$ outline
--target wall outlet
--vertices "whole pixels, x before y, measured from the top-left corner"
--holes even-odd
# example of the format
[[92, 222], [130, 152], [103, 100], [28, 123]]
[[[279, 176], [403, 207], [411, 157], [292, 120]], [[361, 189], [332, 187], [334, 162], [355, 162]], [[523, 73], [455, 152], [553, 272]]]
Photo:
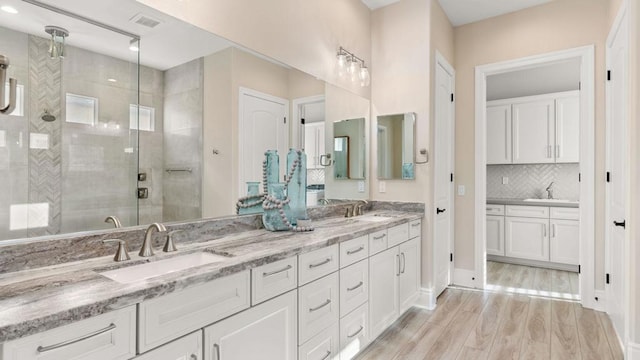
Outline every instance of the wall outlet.
[[503, 185], [507, 185], [509, 181], [509, 178], [505, 176], [503, 176], [502, 179], [502, 183]]
[[385, 193], [386, 191], [386, 182], [384, 181], [379, 181], [379, 192], [381, 193]]
[[365, 182], [363, 181], [358, 181], [358, 192], [362, 193], [365, 192]]
[[457, 190], [458, 196], [464, 196], [466, 191], [466, 189], [464, 185], [458, 185], [458, 192]]

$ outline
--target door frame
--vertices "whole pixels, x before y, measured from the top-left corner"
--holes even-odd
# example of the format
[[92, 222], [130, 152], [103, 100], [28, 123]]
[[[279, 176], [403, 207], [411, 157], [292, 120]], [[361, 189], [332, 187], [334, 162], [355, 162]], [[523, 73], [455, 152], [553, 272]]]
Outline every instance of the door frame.
[[[239, 87], [238, 109], [238, 132], [237, 136], [238, 142], [238, 155], [236, 163], [237, 165], [243, 158], [245, 145], [243, 141], [243, 136], [246, 126], [244, 119], [244, 96], [250, 96], [283, 105], [285, 110], [285, 119], [289, 120], [289, 100], [244, 87]], [[245, 185], [241, 166], [238, 166], [237, 175], [238, 176], [237, 183], [238, 187], [234, 198], [240, 197], [242, 189]], [[284, 145], [285, 149], [289, 149], [290, 139], [289, 135], [290, 131], [290, 121], [284, 125], [284, 139], [285, 143]], [[281, 158], [280, 163], [280, 173], [285, 174], [284, 170], [286, 165], [286, 153], [284, 154], [279, 154]]]
[[486, 287], [486, 131], [486, 76], [536, 67], [543, 64], [580, 57], [581, 63], [580, 79], [581, 83], [580, 100], [580, 171], [581, 175], [580, 190], [580, 262], [581, 266], [580, 283], [580, 292], [581, 302], [584, 307], [602, 310], [604, 306], [603, 292], [596, 292], [594, 275], [595, 261], [595, 96], [595, 45], [583, 46], [484, 65], [476, 66], [475, 71], [475, 182], [474, 186], [475, 196], [474, 238], [475, 246], [475, 280], [474, 287], [482, 289]]
[[[624, 322], [624, 334], [617, 334], [622, 344], [623, 351], [626, 356], [630, 356], [630, 351], [627, 347], [631, 342], [629, 336], [631, 329], [630, 319], [629, 315], [631, 312], [630, 303], [631, 289], [633, 285], [631, 278], [631, 270], [629, 266], [631, 263], [630, 235], [629, 231], [625, 231], [625, 243], [622, 268], [624, 269], [624, 298], [622, 302], [622, 307]], [[627, 0], [622, 0], [618, 13], [609, 31], [605, 45], [605, 61], [607, 70], [611, 69], [611, 54], [610, 49], [618, 34], [624, 22], [629, 26], [627, 10]], [[611, 187], [610, 183], [605, 183], [605, 273], [609, 273], [611, 266], [611, 234], [609, 225], [614, 220], [610, 212], [609, 202]], [[609, 149], [610, 137], [609, 130], [612, 124], [612, 116], [611, 107], [612, 100], [610, 87], [611, 83], [607, 81], [605, 87], [605, 110], [606, 124], [605, 153], [605, 168], [608, 172], [611, 154]], [[630, 190], [629, 145], [628, 139], [625, 139], [626, 153], [627, 154], [625, 183], [626, 193]], [[630, 123], [629, 112], [628, 114], [630, 100], [629, 95], [629, 89], [627, 89], [627, 97], [625, 100], [627, 112], [622, 125], [627, 130], [623, 133], [628, 133]], [[611, 287], [605, 284], [605, 291], [607, 298], [611, 296]], [[625, 211], [626, 215], [630, 214], [630, 202], [628, 197]], [[627, 52], [629, 49], [629, 35], [627, 32]], [[627, 69], [629, 69], [629, 59], [627, 54]], [[608, 303], [604, 311], [609, 312]]]
[[[449, 201], [449, 205], [451, 219], [450, 224], [450, 232], [449, 247], [450, 253], [455, 254], [455, 182], [451, 182], [451, 196]], [[434, 83], [435, 85], [435, 75], [438, 65], [451, 76], [452, 80], [451, 92], [455, 95], [455, 87], [456, 73], [454, 68], [439, 51], [435, 50], [435, 60]], [[455, 112], [455, 101], [450, 102], [452, 123], [449, 139], [451, 156], [451, 170], [454, 174], [455, 180], [455, 141], [456, 137], [455, 132], [456, 119]], [[446, 139], [438, 134], [439, 130], [435, 118], [437, 104], [434, 93], [434, 150], [435, 148], [435, 142], [439, 139]], [[454, 282], [455, 256], [453, 261], [449, 261], [449, 269], [448, 273], [449, 279], [449, 285]], [[437, 274], [437, 260], [434, 255], [433, 267], [432, 271], [434, 275], [434, 290], [435, 288], [435, 277]], [[435, 255], [436, 230], [434, 225], [432, 231], [433, 247], [432, 251]], [[435, 209], [432, 209], [432, 216], [431, 218], [432, 224], [435, 224], [437, 215]], [[436, 196], [436, 185], [434, 180], [432, 197], [435, 202]], [[434, 154], [434, 161], [438, 154]], [[434, 293], [434, 297], [438, 295]]]
[[[325, 102], [325, 95], [318, 95], [306, 97], [293, 99], [291, 107], [292, 107], [291, 126], [292, 131], [291, 132], [290, 144], [297, 149], [301, 149], [304, 137], [304, 126], [301, 122], [302, 112], [303, 105]], [[326, 115], [325, 117], [325, 124], [326, 122]]]

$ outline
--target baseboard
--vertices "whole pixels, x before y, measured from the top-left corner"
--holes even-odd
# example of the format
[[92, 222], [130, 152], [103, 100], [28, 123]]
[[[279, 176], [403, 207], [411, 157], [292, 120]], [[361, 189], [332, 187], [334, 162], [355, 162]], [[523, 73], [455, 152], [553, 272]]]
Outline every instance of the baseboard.
[[577, 265], [573, 265], [557, 263], [546, 261], [540, 261], [525, 259], [502, 256], [487, 254], [486, 258], [489, 261], [493, 261], [513, 264], [520, 265], [529, 266], [559, 270], [573, 272], [577, 273], [579, 269]]
[[626, 351], [626, 356], [625, 358], [629, 360], [640, 360], [640, 344], [629, 341], [628, 342], [628, 343]]
[[474, 270], [461, 269], [455, 268], [453, 276], [453, 285], [464, 287], [472, 288], [476, 288], [476, 278]]
[[421, 308], [429, 310], [435, 309], [436, 305], [436, 297], [434, 293], [433, 288], [421, 288], [419, 291], [419, 295], [416, 301], [415, 306]]

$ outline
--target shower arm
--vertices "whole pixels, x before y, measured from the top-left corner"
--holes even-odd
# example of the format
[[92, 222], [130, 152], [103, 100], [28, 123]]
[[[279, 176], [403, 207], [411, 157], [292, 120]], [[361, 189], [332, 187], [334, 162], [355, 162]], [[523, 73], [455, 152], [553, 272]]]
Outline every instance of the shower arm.
[[3, 55], [0, 55], [0, 113], [4, 114], [8, 114], [12, 113], [16, 106], [16, 96], [17, 80], [12, 78], [9, 79], [9, 100], [8, 104], [5, 104], [5, 86], [7, 73], [7, 69], [9, 66], [9, 59]]

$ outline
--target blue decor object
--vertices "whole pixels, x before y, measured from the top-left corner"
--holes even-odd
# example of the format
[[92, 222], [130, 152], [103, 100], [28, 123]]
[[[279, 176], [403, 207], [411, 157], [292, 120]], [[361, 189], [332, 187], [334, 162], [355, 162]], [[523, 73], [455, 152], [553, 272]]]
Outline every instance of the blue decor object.
[[279, 157], [276, 150], [267, 150], [265, 153], [265, 159], [263, 165], [263, 190], [265, 194], [269, 192], [268, 188], [269, 184], [274, 184], [279, 182]]
[[290, 149], [287, 156], [287, 168], [289, 172], [287, 179], [287, 192], [286, 194], [290, 200], [289, 205], [290, 209], [290, 213], [287, 214], [289, 220], [292, 225], [297, 225], [297, 219], [308, 219], [307, 213], [306, 192], [307, 177], [306, 170], [306, 155], [303, 150]]
[[259, 188], [260, 182], [247, 182], [247, 196], [239, 199], [238, 203], [236, 205], [237, 210], [237, 214], [241, 215], [261, 213], [263, 210], [262, 205], [264, 198], [264, 194], [259, 194]]
[[403, 163], [402, 168], [402, 179], [413, 179], [415, 178], [414, 169], [414, 164], [412, 163]]
[[263, 205], [264, 212], [262, 218], [264, 228], [270, 231], [281, 231], [290, 229], [290, 224], [287, 219], [287, 213], [290, 212], [289, 201], [285, 195], [285, 183], [272, 183], [268, 185], [268, 193]]

